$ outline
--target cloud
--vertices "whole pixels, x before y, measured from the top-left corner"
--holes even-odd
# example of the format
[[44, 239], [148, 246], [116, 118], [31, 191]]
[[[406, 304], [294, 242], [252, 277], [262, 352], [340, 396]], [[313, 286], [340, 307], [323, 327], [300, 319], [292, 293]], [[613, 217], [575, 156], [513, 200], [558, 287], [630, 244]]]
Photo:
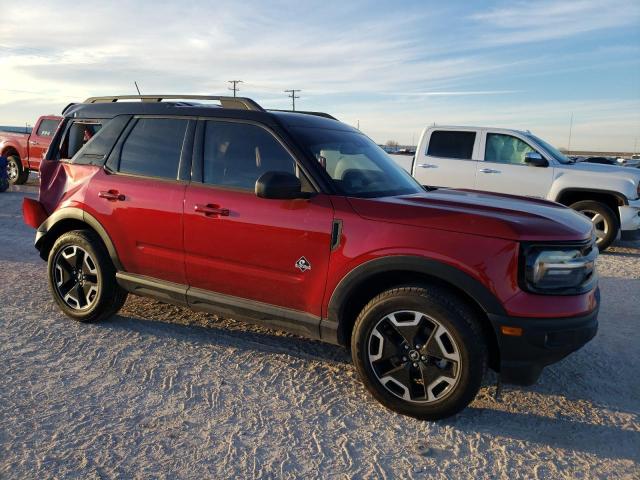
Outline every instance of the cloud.
[[[600, 13], [594, 1], [526, 3], [503, 3], [485, 8], [484, 12], [470, 11], [472, 7], [433, 3], [386, 4], [362, 2], [307, 2], [295, 4], [276, 2], [232, 1], [150, 2], [106, 2], [83, 5], [68, 1], [42, 4], [26, 1], [3, 5], [3, 17], [12, 19], [0, 31], [0, 124], [31, 122], [41, 113], [59, 111], [65, 104], [91, 96], [135, 93], [133, 81], [137, 80], [143, 93], [210, 94], [228, 93], [227, 79], [242, 78], [240, 94], [254, 97], [267, 108], [285, 108], [289, 105], [284, 89], [300, 88], [304, 108], [337, 112], [347, 120], [371, 126], [371, 133], [384, 139], [386, 129], [397, 132], [385, 118], [398, 118], [406, 131], [403, 142], [433, 117], [464, 119], [464, 112], [475, 112], [472, 118], [478, 123], [489, 123], [500, 113], [513, 112], [512, 121], [526, 120], [526, 113], [516, 116], [522, 105], [531, 105], [530, 98], [556, 70], [572, 71], [594, 65], [594, 55], [623, 64], [637, 55], [638, 49], [614, 44], [581, 51], [557, 51], [552, 48], [523, 54], [516, 46], [610, 28], [631, 24], [638, 16], [636, 4], [628, 2], [606, 3]], [[555, 84], [547, 84], [547, 93], [557, 97]], [[620, 111], [628, 112], [633, 104], [628, 102]], [[636, 127], [621, 124], [625, 133]]]
[[480, 34], [478, 40], [485, 46], [509, 45], [547, 41], [571, 37], [580, 34], [610, 28], [615, 28], [630, 25], [637, 25], [640, 20], [640, 4], [633, 0], [585, 0], [569, 1], [548, 0], [544, 1], [512, 2], [497, 5], [486, 12], [473, 14], [469, 17], [478, 23], [485, 33]]

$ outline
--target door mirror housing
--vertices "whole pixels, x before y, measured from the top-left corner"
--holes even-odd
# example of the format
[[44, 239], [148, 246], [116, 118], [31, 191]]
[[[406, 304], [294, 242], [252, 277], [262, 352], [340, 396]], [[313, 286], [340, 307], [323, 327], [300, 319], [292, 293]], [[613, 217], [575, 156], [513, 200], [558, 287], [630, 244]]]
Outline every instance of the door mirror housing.
[[548, 167], [549, 165], [548, 161], [538, 152], [530, 152], [525, 154], [525, 158], [524, 160], [527, 165], [537, 167]]
[[303, 197], [300, 179], [296, 176], [288, 172], [270, 171], [260, 176], [256, 182], [255, 187], [255, 193], [257, 197], [268, 199], [293, 199]]

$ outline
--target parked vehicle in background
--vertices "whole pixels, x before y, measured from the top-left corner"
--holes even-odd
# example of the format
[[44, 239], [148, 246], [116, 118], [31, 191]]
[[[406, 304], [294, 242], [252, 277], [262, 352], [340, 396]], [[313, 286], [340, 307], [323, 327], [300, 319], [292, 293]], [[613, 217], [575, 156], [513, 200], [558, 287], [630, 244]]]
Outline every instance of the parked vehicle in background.
[[442, 126], [424, 129], [413, 164], [412, 173], [419, 182], [426, 185], [478, 190], [547, 199], [566, 205], [588, 216], [592, 221], [597, 238], [598, 247], [603, 251], [621, 234], [624, 239], [640, 238], [640, 172], [635, 169], [627, 169], [616, 166], [573, 161], [548, 143], [527, 131], [494, 128]]
[[26, 182], [31, 171], [39, 171], [41, 161], [46, 152], [60, 122], [62, 117], [56, 116], [43, 116], [38, 119], [35, 126], [30, 133], [4, 132], [0, 132], [0, 155], [7, 157], [7, 172], [10, 184], [22, 184]]
[[0, 155], [0, 192], [4, 192], [8, 189], [9, 185], [7, 170], [7, 160], [4, 156]]
[[[500, 371], [504, 382], [526, 384], [535, 382], [544, 366], [557, 361], [581, 347], [596, 334], [599, 299], [595, 261], [598, 253], [589, 220], [559, 204], [500, 195], [449, 190], [427, 191], [361, 132], [322, 113], [268, 111], [246, 97], [165, 97], [97, 97], [69, 108], [42, 165], [39, 201], [24, 199], [24, 221], [37, 229], [35, 245], [48, 264], [49, 286], [56, 304], [71, 318], [83, 322], [103, 320], [116, 313], [130, 293], [259, 323], [350, 348], [358, 374], [373, 396], [391, 410], [424, 419], [440, 419], [460, 411], [475, 397], [487, 366]], [[102, 126], [86, 145], [80, 146], [88, 126]], [[220, 100], [220, 107], [199, 105], [201, 99]], [[147, 101], [120, 102], [134, 98]]]
[[607, 157], [597, 156], [595, 157], [587, 157], [577, 160], [579, 162], [595, 163], [599, 164], [614, 165], [618, 165], [616, 159], [612, 157]]

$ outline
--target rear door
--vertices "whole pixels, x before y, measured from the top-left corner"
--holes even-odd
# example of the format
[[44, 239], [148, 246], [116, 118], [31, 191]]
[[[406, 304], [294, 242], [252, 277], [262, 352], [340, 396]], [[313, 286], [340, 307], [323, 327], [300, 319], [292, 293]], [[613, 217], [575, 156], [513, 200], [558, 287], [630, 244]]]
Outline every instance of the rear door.
[[[186, 191], [184, 223], [186, 273], [192, 295], [206, 296], [211, 292], [225, 295], [223, 302], [260, 302], [319, 316], [328, 267], [333, 216], [333, 208], [327, 195], [319, 193], [305, 199], [281, 200], [259, 198], [255, 194], [255, 181], [267, 171], [284, 171], [298, 175], [306, 192], [314, 190], [290, 152], [272, 131], [258, 124], [235, 121], [206, 120], [199, 124], [194, 159], [194, 179]], [[196, 168], [199, 156], [201, 160], [201, 169]]]
[[107, 161], [106, 168], [101, 168], [94, 174], [85, 197], [86, 209], [104, 226], [115, 246], [124, 269], [128, 272], [179, 284], [185, 285], [183, 227], [183, 204], [190, 166], [193, 131], [196, 123], [187, 119], [142, 117], [132, 119], [116, 144]]
[[419, 147], [414, 161], [413, 176], [423, 185], [444, 187], [473, 189], [475, 185], [476, 169], [477, 160], [480, 152], [477, 146], [479, 134], [475, 129], [437, 129], [427, 130], [426, 137]]
[[56, 118], [52, 118], [42, 117], [32, 132], [29, 138], [29, 168], [32, 170], [39, 170], [42, 159], [46, 153], [48, 148], [60, 122], [60, 119]]
[[[477, 162], [476, 189], [485, 191], [517, 195], [545, 198], [553, 180], [554, 170], [552, 166], [542, 167], [528, 166], [524, 161], [526, 153], [538, 151], [528, 143], [515, 134], [488, 130], [484, 133], [483, 142], [483, 161]], [[544, 153], [538, 152], [544, 157]]]

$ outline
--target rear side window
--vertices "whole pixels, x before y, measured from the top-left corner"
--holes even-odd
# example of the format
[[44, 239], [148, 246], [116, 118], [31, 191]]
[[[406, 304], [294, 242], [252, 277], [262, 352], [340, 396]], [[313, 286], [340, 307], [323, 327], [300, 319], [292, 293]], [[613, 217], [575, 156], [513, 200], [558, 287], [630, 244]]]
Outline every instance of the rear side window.
[[296, 165], [290, 154], [277, 140], [273, 135], [263, 128], [252, 124], [218, 121], [207, 121], [205, 132], [203, 178], [204, 183], [250, 190], [254, 190], [256, 181], [261, 175], [269, 171], [286, 172], [296, 174]]
[[41, 121], [36, 133], [37, 136], [46, 137], [50, 137], [54, 135], [59, 124], [59, 120], [50, 119], [46, 119]]
[[436, 157], [471, 160], [476, 136], [476, 132], [458, 131], [434, 131], [431, 135], [428, 148], [427, 155]]
[[102, 125], [101, 120], [80, 120], [71, 122], [68, 127], [61, 143], [58, 155], [58, 159], [72, 159], [80, 149], [92, 139], [97, 132], [101, 129]]
[[127, 137], [123, 144], [120, 158], [119, 171], [123, 173], [170, 179], [177, 179], [178, 170], [181, 153], [188, 121], [181, 119], [153, 119], [139, 119]]

